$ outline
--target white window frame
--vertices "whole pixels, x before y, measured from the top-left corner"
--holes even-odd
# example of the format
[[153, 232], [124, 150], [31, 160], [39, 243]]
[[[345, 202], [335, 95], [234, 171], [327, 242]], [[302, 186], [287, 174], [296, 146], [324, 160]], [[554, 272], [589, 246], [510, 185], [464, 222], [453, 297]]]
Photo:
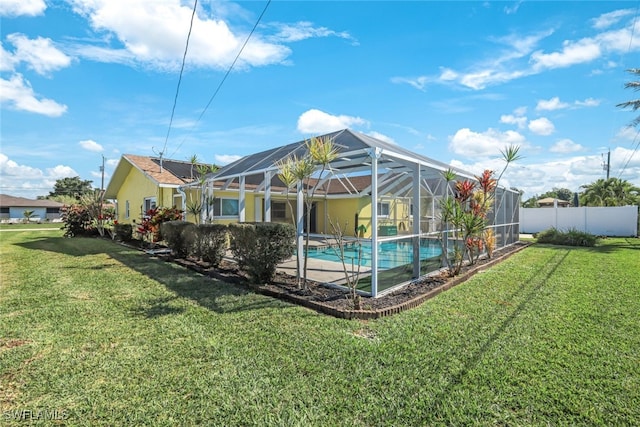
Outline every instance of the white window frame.
[[[157, 207], [157, 201], [156, 197], [145, 197], [143, 200], [143, 216], [145, 216], [148, 211], [148, 210], [153, 209]], [[147, 205], [149, 206], [147, 209]]]
[[129, 219], [130, 217], [130, 204], [129, 200], [126, 200], [125, 203], [125, 219]]
[[[225, 218], [229, 219], [231, 218], [235, 219], [239, 218], [239, 203], [238, 199], [232, 198], [215, 198], [213, 206], [213, 211], [214, 217], [221, 218]], [[222, 215], [222, 206], [225, 201], [232, 202], [236, 204], [237, 211], [236, 214], [230, 215]]]
[[[381, 201], [377, 202], [377, 209], [378, 217], [384, 218], [388, 218], [390, 216], [391, 210], [391, 206], [389, 202], [388, 202]], [[386, 208], [387, 213], [385, 214], [382, 213], [384, 205]]]

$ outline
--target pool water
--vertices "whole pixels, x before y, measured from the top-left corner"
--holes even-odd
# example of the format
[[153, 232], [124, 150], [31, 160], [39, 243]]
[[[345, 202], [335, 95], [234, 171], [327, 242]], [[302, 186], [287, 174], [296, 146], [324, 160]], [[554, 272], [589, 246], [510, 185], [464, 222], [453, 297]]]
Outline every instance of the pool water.
[[[378, 244], [378, 269], [390, 269], [404, 265], [413, 263], [413, 246], [411, 242], [395, 241], [383, 242]], [[358, 259], [360, 259], [360, 265], [364, 267], [371, 267], [371, 242], [362, 242], [361, 244], [351, 243], [345, 245], [345, 262], [349, 268], [350, 265], [357, 265]], [[339, 255], [339, 249], [328, 247], [309, 251], [309, 258], [328, 261], [341, 262]], [[420, 259], [422, 260], [438, 256], [442, 253], [440, 244], [437, 241], [422, 239], [420, 249]]]

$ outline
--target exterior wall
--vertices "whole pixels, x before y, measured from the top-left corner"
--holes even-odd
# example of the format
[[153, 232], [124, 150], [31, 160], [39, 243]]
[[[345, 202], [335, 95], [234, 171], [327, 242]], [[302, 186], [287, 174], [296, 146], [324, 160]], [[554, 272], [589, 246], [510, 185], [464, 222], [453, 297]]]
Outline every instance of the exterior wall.
[[534, 233], [543, 231], [552, 227], [565, 231], [572, 228], [598, 235], [615, 236], [636, 236], [638, 232], [638, 206], [626, 206], [624, 207], [586, 207], [564, 208], [520, 208], [520, 232], [525, 233]]
[[[117, 198], [118, 202], [117, 207], [117, 215], [118, 221], [125, 223], [139, 222], [141, 216], [144, 199], [148, 197], [156, 197], [157, 205], [161, 205], [162, 196], [157, 185], [135, 168], [132, 168], [118, 191]], [[129, 201], [129, 218], [126, 217], [126, 202]]]
[[[327, 200], [326, 208], [327, 215], [335, 225], [346, 229], [345, 236], [355, 236], [355, 229], [357, 225], [361, 224], [365, 226], [368, 230], [362, 237], [370, 237], [370, 227], [371, 223], [370, 212], [370, 205], [367, 197], [363, 198], [343, 199], [333, 199]], [[333, 234], [328, 221], [323, 218], [323, 226], [326, 222], [326, 234]], [[366, 205], [369, 209], [366, 214], [362, 214], [362, 210]], [[358, 224], [355, 223], [355, 217], [358, 213]]]
[[33, 211], [33, 214], [31, 218], [31, 221], [45, 220], [47, 217], [46, 208], [42, 207], [9, 207], [9, 213], [8, 217], [12, 220], [25, 220], [24, 213], [26, 211]]

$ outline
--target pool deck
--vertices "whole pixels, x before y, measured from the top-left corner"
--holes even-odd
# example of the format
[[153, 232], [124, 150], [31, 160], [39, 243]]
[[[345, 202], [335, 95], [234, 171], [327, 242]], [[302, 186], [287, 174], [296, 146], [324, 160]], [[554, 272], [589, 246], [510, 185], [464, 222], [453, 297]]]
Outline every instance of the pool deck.
[[[307, 278], [311, 280], [323, 283], [338, 284], [342, 284], [346, 283], [345, 273], [343, 269], [342, 263], [338, 262], [316, 259], [308, 257]], [[288, 274], [292, 276], [296, 276], [296, 258], [295, 256], [282, 263], [278, 266], [277, 271]], [[312, 238], [309, 243], [309, 248], [315, 248], [326, 247], [331, 245], [335, 245], [335, 239], [330, 238]], [[365, 267], [360, 270], [360, 278], [365, 277], [370, 275], [372, 269]], [[519, 236], [522, 238], [530, 237], [530, 235], [522, 234]]]

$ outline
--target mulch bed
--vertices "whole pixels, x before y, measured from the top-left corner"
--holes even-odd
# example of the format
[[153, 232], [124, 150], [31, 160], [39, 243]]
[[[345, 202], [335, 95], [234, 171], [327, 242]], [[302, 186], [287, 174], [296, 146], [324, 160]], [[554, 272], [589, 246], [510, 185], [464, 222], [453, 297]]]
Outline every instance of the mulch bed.
[[354, 310], [347, 291], [327, 286], [317, 282], [309, 281], [306, 290], [298, 289], [295, 277], [279, 272], [270, 284], [253, 284], [245, 274], [238, 269], [235, 263], [225, 260], [216, 269], [205, 263], [187, 259], [175, 258], [167, 254], [153, 255], [165, 260], [176, 263], [207, 276], [226, 282], [247, 287], [256, 292], [303, 306], [334, 317], [350, 319], [373, 319], [391, 315], [413, 308], [442, 292], [465, 281], [478, 272], [486, 269], [527, 247], [529, 243], [519, 241], [507, 247], [496, 250], [492, 259], [482, 258], [473, 265], [464, 266], [458, 276], [450, 277], [444, 270], [416, 280], [400, 289], [376, 298], [361, 296], [361, 310]]

